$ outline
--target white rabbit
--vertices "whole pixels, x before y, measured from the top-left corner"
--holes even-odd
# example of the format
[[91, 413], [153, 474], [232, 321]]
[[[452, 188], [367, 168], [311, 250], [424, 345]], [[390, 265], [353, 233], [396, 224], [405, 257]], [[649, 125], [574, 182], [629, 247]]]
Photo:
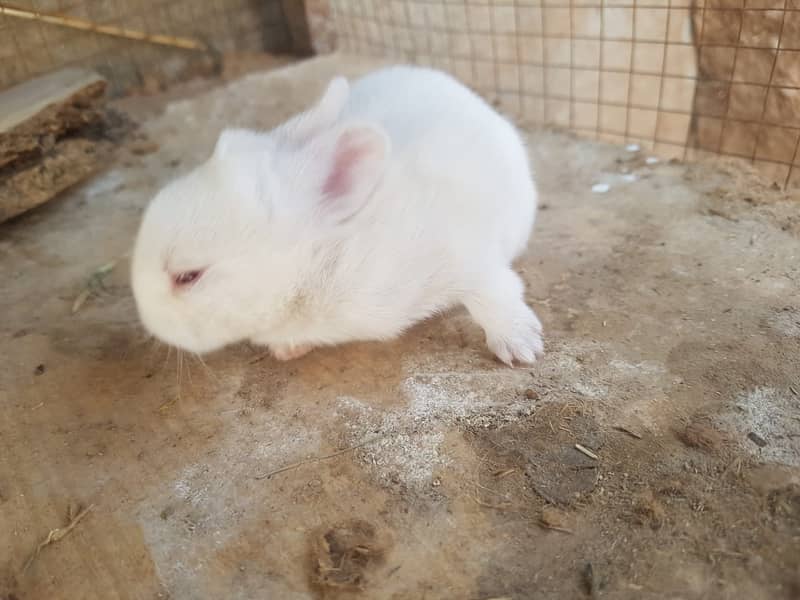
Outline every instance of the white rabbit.
[[516, 129], [475, 94], [446, 74], [426, 68], [399, 66], [376, 71], [350, 85], [344, 78], [333, 79], [317, 105], [272, 131], [260, 133], [234, 129], [223, 132], [209, 161], [162, 189], [145, 212], [133, 254], [132, 285], [142, 324], [159, 339], [192, 352], [205, 353], [244, 339], [268, 347], [280, 360], [299, 357], [315, 347], [357, 340], [386, 340], [399, 335], [416, 322], [461, 303], [484, 330], [489, 348], [503, 363], [532, 363], [543, 350], [540, 321], [523, 300], [523, 283], [510, 265], [525, 249], [535, 218], [537, 195], [525, 147]]

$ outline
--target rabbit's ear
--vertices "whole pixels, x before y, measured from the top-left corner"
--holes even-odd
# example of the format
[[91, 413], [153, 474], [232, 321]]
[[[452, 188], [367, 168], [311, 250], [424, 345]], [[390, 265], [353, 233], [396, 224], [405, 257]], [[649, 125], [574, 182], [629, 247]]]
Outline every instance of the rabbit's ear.
[[336, 77], [330, 81], [323, 95], [314, 106], [306, 111], [295, 116], [277, 130], [279, 140], [291, 144], [304, 144], [327, 129], [336, 124], [349, 97], [350, 90], [348, 81], [343, 77]]
[[266, 134], [255, 131], [237, 128], [230, 128], [222, 131], [218, 139], [213, 154], [216, 159], [226, 159], [231, 157], [254, 156], [262, 153], [270, 147], [272, 143]]
[[359, 123], [338, 127], [319, 136], [295, 151], [290, 170], [297, 183], [310, 191], [309, 207], [312, 213], [312, 218], [325, 225], [336, 225], [344, 222], [359, 212], [365, 206], [384, 175], [389, 158], [390, 146], [388, 137], [379, 126]]

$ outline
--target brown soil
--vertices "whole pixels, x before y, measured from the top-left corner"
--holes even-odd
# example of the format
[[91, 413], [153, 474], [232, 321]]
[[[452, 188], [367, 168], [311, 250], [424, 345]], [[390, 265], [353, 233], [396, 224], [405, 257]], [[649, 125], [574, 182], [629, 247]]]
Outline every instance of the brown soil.
[[[294, 362], [280, 363], [245, 345], [208, 357], [202, 365], [144, 341], [128, 286], [126, 256], [144, 204], [163, 182], [204, 158], [223, 124], [272, 126], [308, 103], [334, 73], [357, 74], [370, 65], [332, 57], [198, 91], [156, 113], [150, 97], [127, 101], [149, 117], [143, 128], [153, 152], [128, 151], [102, 177], [0, 228], [0, 512], [0, 599], [70, 598], [390, 598], [394, 599], [589, 598], [784, 599], [800, 597], [800, 242], [797, 201], [739, 171], [664, 163], [649, 165], [621, 149], [577, 141], [555, 132], [530, 132], [543, 205], [529, 253], [518, 264], [546, 330], [547, 356], [532, 369], [507, 369], [490, 359], [481, 333], [461, 310], [421, 325], [396, 342], [318, 350]], [[92, 510], [23, 568], [39, 544], [90, 504]], [[606, 194], [591, 193], [598, 181], [611, 184]], [[88, 289], [92, 292], [73, 315], [75, 300]]]

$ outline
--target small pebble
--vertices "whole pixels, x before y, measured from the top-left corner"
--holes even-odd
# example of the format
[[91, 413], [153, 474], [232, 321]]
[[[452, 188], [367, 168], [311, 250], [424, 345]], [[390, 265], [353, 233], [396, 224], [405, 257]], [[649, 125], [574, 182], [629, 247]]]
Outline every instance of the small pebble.
[[593, 185], [591, 189], [593, 193], [600, 193], [600, 194], [608, 192], [610, 189], [610, 185], [606, 183], [598, 183]]
[[656, 164], [660, 162], [658, 158], [656, 157], [650, 156], [652, 157], [648, 157], [645, 161], [647, 165], [652, 165]]
[[637, 144], [630, 144], [626, 146], [625, 150], [632, 153], [637, 152], [640, 150], [640, 146]]
[[46, 368], [44, 364], [40, 364], [34, 369], [34, 374], [38, 376], [44, 374]]
[[531, 389], [526, 389], [525, 391], [525, 395], [526, 399], [531, 400], [537, 400], [539, 397], [538, 393], [535, 390]]
[[750, 432], [746, 435], [751, 441], [759, 447], [763, 448], [767, 445], [767, 441], [756, 433], [754, 432]]

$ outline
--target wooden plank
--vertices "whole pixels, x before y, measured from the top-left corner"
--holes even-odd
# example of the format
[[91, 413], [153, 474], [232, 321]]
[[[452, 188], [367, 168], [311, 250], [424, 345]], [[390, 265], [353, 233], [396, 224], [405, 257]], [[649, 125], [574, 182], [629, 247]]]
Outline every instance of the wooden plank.
[[0, 179], [0, 222], [7, 220], [44, 203], [74, 185], [88, 178], [107, 164], [113, 144], [107, 141], [97, 142], [81, 138], [68, 138], [57, 144], [41, 160]]
[[0, 223], [44, 203], [69, 187], [85, 179], [107, 163], [113, 144], [108, 131], [118, 125], [119, 119], [110, 119], [105, 104], [107, 83], [98, 73], [76, 68], [68, 68], [24, 83], [0, 94]]
[[104, 103], [107, 83], [103, 78], [93, 72], [77, 69], [66, 69], [24, 83], [0, 94], [0, 169], [18, 160], [30, 161], [41, 156], [49, 139], [62, 137], [99, 121], [102, 117], [100, 109]]
[[[0, 135], [20, 125], [53, 103], [62, 103], [85, 88], [89, 88], [100, 82], [106, 82], [100, 75], [92, 71], [75, 68], [68, 68], [33, 79], [0, 93]], [[102, 93], [106, 89], [103, 85]]]

